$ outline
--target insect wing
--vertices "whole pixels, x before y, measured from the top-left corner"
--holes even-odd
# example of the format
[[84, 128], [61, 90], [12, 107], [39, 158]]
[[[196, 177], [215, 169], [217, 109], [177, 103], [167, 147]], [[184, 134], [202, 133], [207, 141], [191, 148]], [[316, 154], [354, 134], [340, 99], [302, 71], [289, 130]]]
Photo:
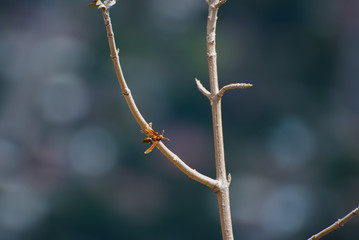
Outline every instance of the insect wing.
[[152, 136], [157, 136], [158, 134], [158, 132], [153, 131], [155, 130], [149, 129], [145, 128], [147, 129], [142, 130], [144, 131], [141, 131], [147, 135], [148, 134]]
[[153, 143], [144, 153], [146, 154], [150, 153], [157, 144], [158, 142], [157, 141]]
[[152, 144], [152, 139], [150, 138], [145, 138], [141, 141], [144, 143], [147, 143]]

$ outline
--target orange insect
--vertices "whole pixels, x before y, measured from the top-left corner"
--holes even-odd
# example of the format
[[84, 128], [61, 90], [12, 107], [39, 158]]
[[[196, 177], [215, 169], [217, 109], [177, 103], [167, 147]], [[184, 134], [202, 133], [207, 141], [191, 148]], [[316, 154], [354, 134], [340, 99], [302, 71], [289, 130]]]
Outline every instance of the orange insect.
[[151, 123], [149, 126], [150, 128], [147, 128], [142, 131], [143, 133], [149, 136], [149, 137], [143, 139], [142, 142], [145, 143], [149, 143], [151, 146], [143, 153], [147, 154], [151, 152], [158, 143], [159, 142], [163, 139], [170, 141], [170, 139], [163, 137], [164, 131], [164, 129], [161, 135], [157, 132], [156, 132], [152, 129], [151, 128]]

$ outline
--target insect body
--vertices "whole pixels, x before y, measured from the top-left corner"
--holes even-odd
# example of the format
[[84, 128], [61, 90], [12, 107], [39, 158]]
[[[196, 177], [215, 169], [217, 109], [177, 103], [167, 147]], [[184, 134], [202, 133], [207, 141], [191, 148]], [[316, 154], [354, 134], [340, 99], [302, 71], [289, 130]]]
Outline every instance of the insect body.
[[164, 129], [162, 133], [163, 134], [159, 134], [159, 133], [154, 131], [154, 130], [150, 128], [147, 128], [142, 131], [142, 132], [146, 134], [146, 135], [150, 137], [148, 137], [143, 139], [142, 142], [145, 143], [149, 143], [151, 146], [143, 153], [147, 154], [150, 153], [153, 149], [162, 139], [166, 139], [166, 140], [170, 141], [170, 139], [163, 137], [164, 131]]

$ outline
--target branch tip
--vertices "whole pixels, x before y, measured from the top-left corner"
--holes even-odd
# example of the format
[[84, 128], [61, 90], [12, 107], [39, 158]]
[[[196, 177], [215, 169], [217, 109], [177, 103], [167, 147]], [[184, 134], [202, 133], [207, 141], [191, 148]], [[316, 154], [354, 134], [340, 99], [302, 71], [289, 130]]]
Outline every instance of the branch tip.
[[234, 84], [229, 84], [223, 87], [220, 90], [217, 95], [218, 97], [222, 97], [225, 91], [229, 90], [230, 89], [243, 89], [248, 88], [253, 86], [252, 84], [248, 83], [232, 83]]
[[204, 95], [208, 98], [210, 98], [211, 94], [202, 84], [196, 77], [195, 79], [197, 86], [198, 90]]

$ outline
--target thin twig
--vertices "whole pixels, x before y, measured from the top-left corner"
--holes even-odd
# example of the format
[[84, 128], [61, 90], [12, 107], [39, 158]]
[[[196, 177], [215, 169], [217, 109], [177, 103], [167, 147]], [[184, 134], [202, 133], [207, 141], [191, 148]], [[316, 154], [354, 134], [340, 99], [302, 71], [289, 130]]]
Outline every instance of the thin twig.
[[195, 169], [190, 168], [190, 167], [183, 162], [180, 158], [171, 151], [161, 142], [157, 144], [158, 148], [164, 156], [165, 156], [175, 165], [183, 172], [189, 177], [207, 186], [215, 191], [218, 189], [219, 182], [218, 181], [200, 173]]
[[334, 223], [330, 226], [318, 233], [314, 235], [310, 238], [307, 240], [317, 240], [321, 238], [331, 232], [339, 228], [344, 226], [345, 223], [349, 221], [354, 217], [357, 215], [359, 215], [359, 207], [357, 207], [357, 208], [353, 210], [343, 218], [339, 219]]
[[148, 125], [138, 109], [135, 102], [133, 98], [130, 90], [128, 87], [123, 74], [119, 59], [118, 52], [115, 42], [113, 30], [109, 13], [109, 10], [105, 8], [100, 8], [101, 11], [104, 19], [107, 32], [108, 41], [110, 49], [111, 57], [119, 84], [121, 88], [123, 94], [131, 111], [132, 114], [138, 123], [141, 127], [143, 129], [147, 128]]
[[[102, 12], [107, 32], [107, 35], [111, 54], [111, 58], [114, 66], [118, 81], [121, 87], [122, 92], [124, 96], [132, 114], [140, 126], [143, 130], [149, 127], [149, 124], [145, 120], [138, 109], [130, 91], [125, 80], [119, 60], [118, 51], [116, 47], [113, 30], [109, 13], [109, 8], [101, 7], [101, 0], [93, 1], [99, 5], [98, 7], [95, 3], [95, 7], [99, 8]], [[215, 191], [218, 187], [219, 182], [216, 180], [202, 174], [191, 168], [186, 164], [176, 155], [171, 151], [161, 142], [157, 146], [158, 149], [175, 165], [184, 173], [189, 177], [209, 187]]]
[[230, 89], [242, 89], [252, 87], [253, 85], [249, 83], [231, 83], [233, 84], [229, 84], [221, 88], [222, 89], [218, 92], [217, 96], [220, 97], [222, 97], [225, 91], [229, 90]]
[[199, 91], [209, 99], [210, 99], [211, 95], [211, 94], [202, 84], [196, 77], [195, 79], [196, 83], [199, 90]]

